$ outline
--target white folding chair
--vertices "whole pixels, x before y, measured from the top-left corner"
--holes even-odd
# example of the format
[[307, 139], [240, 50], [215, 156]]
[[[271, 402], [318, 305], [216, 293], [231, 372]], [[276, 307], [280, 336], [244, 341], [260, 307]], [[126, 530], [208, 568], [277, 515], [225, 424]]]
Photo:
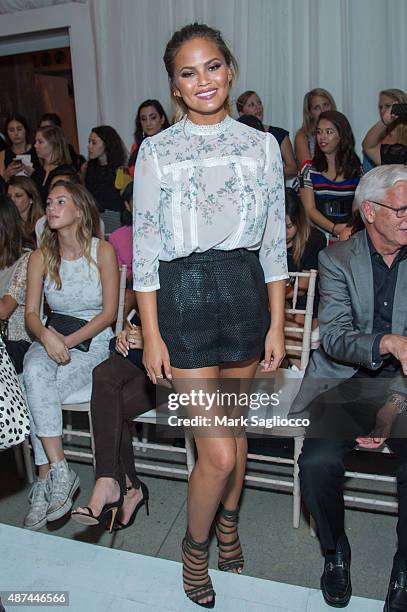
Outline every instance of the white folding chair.
[[[286, 416], [300, 388], [302, 379], [310, 357], [312, 324], [317, 274], [316, 269], [308, 272], [289, 272], [289, 276], [295, 279], [291, 304], [286, 310], [286, 315], [301, 315], [305, 318], [302, 326], [296, 327], [289, 324], [285, 325], [285, 331], [287, 335], [295, 333], [303, 337], [299, 345], [291, 344], [291, 340], [286, 342], [286, 354], [300, 353], [300, 370], [280, 368], [274, 373], [257, 372], [256, 378], [267, 382], [268, 389], [272, 379], [280, 397], [284, 398], [284, 413], [278, 412], [282, 418]], [[280, 438], [294, 438], [294, 458], [278, 457], [249, 453], [247, 459], [252, 460], [293, 466], [292, 480], [288, 480], [279, 478], [271, 479], [265, 476], [257, 477], [246, 473], [245, 480], [259, 483], [263, 483], [292, 490], [293, 494], [293, 528], [299, 528], [301, 505], [301, 497], [299, 477], [298, 459], [302, 449], [304, 438], [304, 432], [301, 428], [289, 427], [276, 427], [262, 431], [264, 435], [276, 436]], [[298, 308], [297, 303], [300, 278], [309, 278], [305, 309]]]
[[186, 468], [179, 468], [175, 466], [164, 465], [163, 462], [141, 462], [136, 459], [135, 463], [135, 467], [143, 471], [186, 476], [189, 478], [195, 463], [195, 448], [192, 435], [190, 431], [185, 428], [185, 448], [182, 448], [167, 444], [159, 444], [148, 441], [148, 430], [144, 429], [152, 425], [157, 426], [158, 419], [156, 409], [153, 409], [135, 418], [134, 423], [143, 423], [143, 437], [141, 442], [138, 440], [133, 440], [133, 446], [136, 451], [139, 447], [144, 451], [150, 450], [155, 451], [165, 451], [166, 453], [185, 454], [186, 460]]
[[[376, 497], [375, 492], [386, 496], [390, 495], [397, 496], [396, 477], [392, 476], [355, 471], [346, 470], [345, 474], [345, 478], [357, 479], [368, 482], [381, 482], [392, 485], [391, 490], [383, 492], [379, 491], [372, 491], [372, 494], [362, 495], [364, 496], [344, 494], [344, 500], [346, 505], [354, 507], [359, 507], [368, 510], [381, 510], [396, 513], [398, 508], [398, 502]], [[385, 445], [382, 449], [375, 451], [368, 450], [358, 446], [355, 450], [378, 454], [388, 454], [392, 452]]]

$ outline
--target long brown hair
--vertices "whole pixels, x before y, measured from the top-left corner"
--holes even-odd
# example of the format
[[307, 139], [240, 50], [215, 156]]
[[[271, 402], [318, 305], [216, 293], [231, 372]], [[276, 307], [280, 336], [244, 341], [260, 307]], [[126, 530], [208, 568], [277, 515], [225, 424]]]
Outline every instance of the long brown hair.
[[[355, 178], [361, 175], [361, 162], [354, 149], [355, 145], [355, 141], [351, 126], [346, 116], [338, 111], [331, 110], [322, 112], [319, 117], [316, 127], [318, 129], [320, 121], [325, 119], [333, 124], [338, 132], [339, 140], [338, 146], [335, 156], [336, 175], [344, 174], [344, 179]], [[318, 145], [318, 141], [316, 139], [313, 163], [318, 172], [325, 172], [328, 168], [328, 163], [325, 155]]]
[[32, 246], [35, 246], [35, 227], [36, 223], [43, 214], [42, 201], [35, 183], [31, 178], [23, 176], [12, 176], [7, 184], [7, 191], [10, 186], [18, 187], [23, 190], [30, 199], [31, 199], [32, 203], [29, 209], [27, 220], [22, 222], [25, 233], [28, 239], [33, 243]]
[[52, 156], [50, 162], [51, 163], [57, 166], [66, 164], [69, 165], [72, 163], [69, 151], [63, 130], [57, 126], [48, 126], [38, 128], [36, 133], [41, 133], [42, 137], [52, 146]]
[[21, 218], [9, 194], [0, 194], [0, 270], [11, 266], [22, 256], [24, 245], [24, 236]]
[[292, 255], [294, 263], [299, 266], [308, 240], [311, 232], [311, 225], [300, 198], [293, 188], [286, 188], [285, 193], [285, 213], [290, 219], [291, 223], [295, 226], [297, 231], [293, 239]]
[[[81, 248], [82, 255], [84, 256], [90, 265], [97, 265], [91, 255], [91, 246], [93, 229], [92, 206], [97, 207], [92, 195], [81, 185], [61, 180], [56, 182], [51, 191], [57, 187], [63, 187], [70, 195], [75, 205], [80, 210], [80, 217], [76, 233], [76, 238]], [[58, 231], [50, 228], [46, 222], [43, 234], [40, 248], [44, 257], [44, 275], [48, 274], [59, 290], [62, 286], [62, 281], [59, 273], [61, 260]]]
[[239, 95], [239, 96], [236, 101], [236, 105], [238, 113], [241, 114], [243, 113], [243, 109], [247, 102], [249, 98], [253, 95], [257, 95], [255, 91], [251, 90], [248, 90]]
[[[229, 89], [231, 89], [238, 74], [238, 65], [235, 58], [225, 42], [220, 31], [210, 27], [205, 24], [200, 24], [194, 23], [186, 26], [175, 32], [167, 44], [163, 58], [169, 79], [172, 101], [174, 109], [174, 122], [178, 121], [186, 115], [188, 109], [182, 99], [174, 95], [174, 67], [175, 57], [184, 43], [197, 38], [201, 38], [206, 39], [214, 43], [224, 58], [227, 65], [231, 72], [232, 76]], [[224, 103], [224, 107], [229, 115], [232, 111], [229, 94]]]

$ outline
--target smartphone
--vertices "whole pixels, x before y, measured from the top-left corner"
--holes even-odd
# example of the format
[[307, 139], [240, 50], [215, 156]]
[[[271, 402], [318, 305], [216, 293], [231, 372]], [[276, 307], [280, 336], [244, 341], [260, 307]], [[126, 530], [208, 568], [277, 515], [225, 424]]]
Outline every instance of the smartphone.
[[397, 104], [393, 104], [392, 107], [392, 111], [391, 109], [392, 114], [401, 117], [407, 117], [407, 104], [399, 103]]
[[[32, 166], [31, 158], [31, 154], [22, 154], [20, 155], [16, 155], [14, 158], [14, 162], [19, 162], [20, 166], [24, 165], [27, 166]], [[26, 173], [24, 169], [21, 169], [17, 174], [16, 176], [26, 176]]]

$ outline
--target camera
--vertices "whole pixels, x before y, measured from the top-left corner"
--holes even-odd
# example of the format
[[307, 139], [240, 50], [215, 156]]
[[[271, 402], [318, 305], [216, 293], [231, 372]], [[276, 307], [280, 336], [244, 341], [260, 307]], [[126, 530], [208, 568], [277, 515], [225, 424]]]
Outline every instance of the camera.
[[393, 115], [395, 115], [399, 117], [407, 118], [407, 104], [399, 103], [392, 105], [392, 109], [391, 111]]

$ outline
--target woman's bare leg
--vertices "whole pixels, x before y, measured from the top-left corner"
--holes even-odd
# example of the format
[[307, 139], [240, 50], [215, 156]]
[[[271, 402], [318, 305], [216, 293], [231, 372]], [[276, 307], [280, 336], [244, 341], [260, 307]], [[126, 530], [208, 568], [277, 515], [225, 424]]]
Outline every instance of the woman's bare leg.
[[[235, 511], [238, 507], [245, 476], [247, 457], [247, 440], [245, 432], [242, 427], [239, 431], [238, 427], [235, 432], [236, 452], [236, 462], [234, 470], [231, 473], [221, 499], [222, 504], [225, 509]], [[240, 379], [240, 392], [249, 393], [251, 382], [255, 374], [259, 361], [259, 357], [249, 361], [237, 364], [233, 364], [221, 367], [220, 377], [224, 379]], [[223, 531], [230, 532], [222, 535], [222, 541], [228, 544], [236, 539], [237, 535], [236, 530], [231, 528], [230, 523], [226, 520], [220, 519], [223, 525]], [[230, 553], [226, 552], [227, 548], [222, 548], [222, 558], [225, 559], [235, 557], [241, 552], [240, 546], [232, 546]], [[235, 568], [230, 570], [240, 574], [241, 569]], [[238, 408], [236, 414], [242, 413]]]
[[[237, 507], [241, 492], [245, 471], [247, 452], [247, 441], [243, 430], [236, 437], [233, 428], [226, 426], [214, 426], [210, 428], [193, 428], [198, 457], [189, 481], [188, 492], [188, 527], [193, 539], [199, 542], [205, 541], [208, 537], [211, 526], [221, 500], [227, 509], [233, 509]], [[194, 380], [202, 379], [200, 389], [213, 392], [218, 390], [220, 378], [252, 379], [256, 370], [258, 358], [241, 364], [191, 370], [172, 369], [174, 384], [177, 392], [187, 392], [194, 387]], [[222, 416], [227, 413], [222, 406], [217, 406], [204, 414], [212, 419], [216, 415]], [[203, 415], [204, 407], [196, 409], [189, 408], [188, 416]], [[206, 597], [198, 602], [205, 603], [210, 601], [212, 597]]]

